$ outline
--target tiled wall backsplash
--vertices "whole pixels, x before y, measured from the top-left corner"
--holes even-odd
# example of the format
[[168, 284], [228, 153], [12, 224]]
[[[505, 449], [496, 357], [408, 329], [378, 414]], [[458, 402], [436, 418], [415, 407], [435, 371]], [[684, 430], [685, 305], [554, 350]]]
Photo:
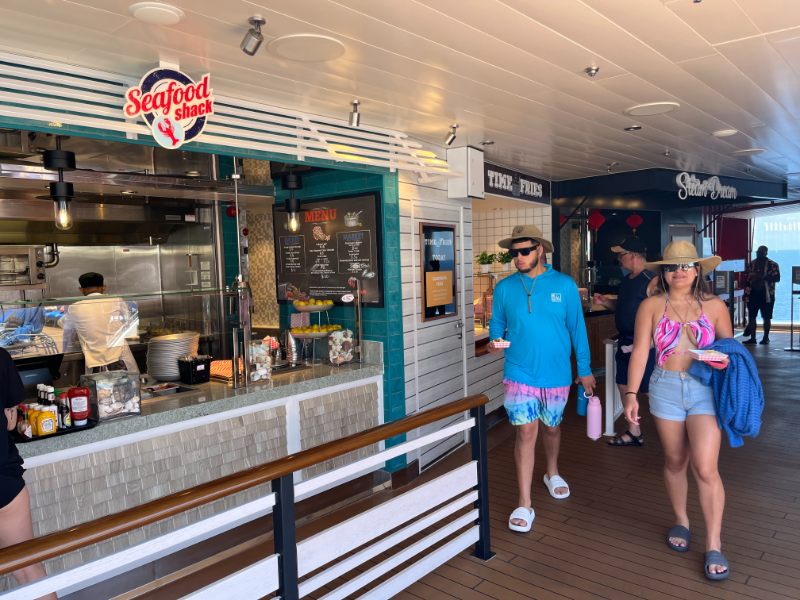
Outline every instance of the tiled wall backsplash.
[[[511, 231], [514, 226], [522, 224], [534, 225], [540, 229], [546, 239], [552, 240], [551, 225], [551, 207], [534, 206], [530, 208], [514, 210], [505, 209], [488, 212], [473, 212], [473, 275], [481, 273], [480, 267], [475, 261], [475, 257], [485, 250], [491, 254], [503, 251], [496, 243], [502, 239], [510, 236]], [[489, 287], [489, 278], [485, 276], [474, 277], [474, 294], [476, 302]], [[495, 262], [492, 266], [492, 273], [497, 273], [500, 279], [515, 271], [512, 264], [509, 272], [504, 272], [500, 264]]]

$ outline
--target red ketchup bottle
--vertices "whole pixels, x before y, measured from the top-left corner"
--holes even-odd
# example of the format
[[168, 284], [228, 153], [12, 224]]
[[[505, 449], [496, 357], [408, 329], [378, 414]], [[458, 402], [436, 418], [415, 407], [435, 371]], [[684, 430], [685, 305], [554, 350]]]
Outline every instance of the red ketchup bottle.
[[90, 412], [90, 406], [89, 401], [90, 393], [88, 388], [84, 387], [78, 387], [68, 390], [68, 394], [70, 407], [70, 412], [73, 426], [79, 426], [86, 425]]

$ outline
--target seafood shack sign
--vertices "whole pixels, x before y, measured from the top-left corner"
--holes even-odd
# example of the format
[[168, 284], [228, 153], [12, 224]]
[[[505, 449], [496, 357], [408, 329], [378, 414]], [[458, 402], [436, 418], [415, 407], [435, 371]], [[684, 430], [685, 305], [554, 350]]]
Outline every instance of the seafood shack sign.
[[676, 176], [676, 182], [679, 188], [678, 195], [681, 200], [686, 200], [689, 196], [700, 197], [708, 197], [713, 200], [720, 198], [725, 199], [736, 199], [738, 194], [736, 187], [722, 185], [718, 177], [714, 176], [701, 182], [697, 177], [686, 172], [682, 172]]
[[155, 139], [161, 146], [170, 149], [176, 149], [186, 142], [194, 141], [204, 130], [208, 116], [214, 114], [214, 98], [208, 73], [197, 83], [180, 71], [164, 68], [157, 68], [144, 75], [139, 86], [128, 89], [125, 95], [126, 103], [123, 109], [126, 119], [136, 119], [142, 116], [150, 128]]

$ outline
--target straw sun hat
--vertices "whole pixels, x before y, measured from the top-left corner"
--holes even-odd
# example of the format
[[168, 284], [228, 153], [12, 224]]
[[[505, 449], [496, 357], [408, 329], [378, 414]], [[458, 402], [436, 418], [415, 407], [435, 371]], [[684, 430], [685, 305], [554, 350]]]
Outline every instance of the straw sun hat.
[[661, 261], [645, 263], [645, 269], [658, 272], [661, 265], [688, 264], [699, 263], [704, 273], [707, 273], [713, 270], [721, 263], [722, 259], [717, 256], [713, 256], [705, 258], [699, 258], [696, 248], [692, 243], [685, 241], [676, 241], [669, 243], [663, 254], [664, 258]]
[[540, 243], [545, 253], [553, 253], [554, 249], [553, 244], [543, 236], [542, 232], [536, 227], [532, 225], [518, 225], [513, 228], [510, 237], [503, 239], [497, 243], [501, 248], [510, 249], [514, 239], [527, 238], [533, 239]]

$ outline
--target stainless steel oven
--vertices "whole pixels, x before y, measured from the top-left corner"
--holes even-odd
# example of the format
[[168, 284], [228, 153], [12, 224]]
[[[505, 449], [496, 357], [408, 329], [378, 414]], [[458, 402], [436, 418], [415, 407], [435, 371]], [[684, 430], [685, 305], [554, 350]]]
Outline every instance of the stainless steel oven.
[[47, 278], [45, 266], [45, 246], [30, 246], [26, 245], [8, 246], [0, 245], [0, 290], [19, 290], [46, 289], [47, 283]]

